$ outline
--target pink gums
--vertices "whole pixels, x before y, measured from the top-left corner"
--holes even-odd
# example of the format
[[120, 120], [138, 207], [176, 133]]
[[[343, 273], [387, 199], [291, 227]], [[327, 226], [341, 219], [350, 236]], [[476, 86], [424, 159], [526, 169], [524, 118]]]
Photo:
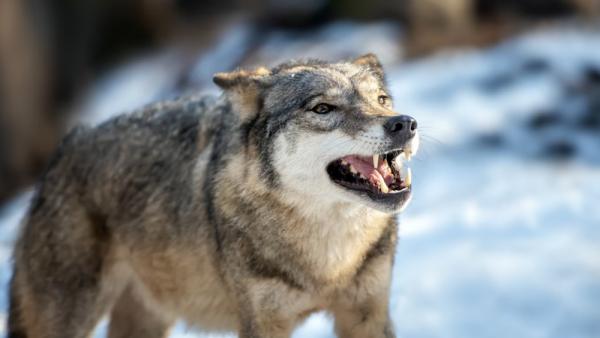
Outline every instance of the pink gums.
[[361, 174], [371, 182], [374, 186], [378, 186], [381, 181], [385, 182], [387, 186], [394, 181], [394, 177], [391, 170], [388, 165], [386, 161], [381, 158], [379, 160], [377, 168], [374, 168], [373, 165], [372, 157], [363, 157], [352, 155], [341, 158], [349, 163]]

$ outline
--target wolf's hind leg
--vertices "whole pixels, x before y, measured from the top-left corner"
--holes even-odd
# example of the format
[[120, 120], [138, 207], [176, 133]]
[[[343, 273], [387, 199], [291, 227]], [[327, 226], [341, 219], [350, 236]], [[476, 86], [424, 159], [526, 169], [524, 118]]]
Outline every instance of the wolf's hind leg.
[[[11, 301], [8, 322], [8, 338], [80, 338], [89, 337], [101, 317], [109, 307], [110, 297], [99, 288], [87, 286], [74, 289], [50, 287], [44, 292], [24, 282], [17, 285], [13, 282], [11, 288]], [[16, 276], [17, 281], [20, 276]]]
[[123, 293], [118, 300], [112, 310], [110, 318], [108, 338], [166, 338], [174, 321], [161, 314], [160, 310], [152, 308], [141, 299], [142, 296], [136, 293], [133, 285], [130, 285]]
[[34, 209], [28, 219], [21, 238], [15, 249], [15, 269], [11, 285], [9, 324], [10, 338], [84, 338], [90, 335], [100, 318], [110, 307], [115, 297], [115, 293], [123, 291], [114, 280], [113, 265], [110, 255], [111, 249], [110, 234], [102, 217], [91, 215], [86, 210], [75, 203], [66, 203], [58, 210], [42, 206]]
[[97, 293], [59, 293], [46, 297], [39, 297], [30, 291], [23, 291], [18, 299], [11, 302], [8, 323], [8, 338], [82, 338], [89, 337], [107, 307], [106, 301], [100, 301]]
[[7, 338], [27, 338], [25, 328], [22, 321], [21, 306], [17, 302], [15, 279], [13, 274], [13, 277], [11, 278], [9, 294], [9, 304], [7, 324]]

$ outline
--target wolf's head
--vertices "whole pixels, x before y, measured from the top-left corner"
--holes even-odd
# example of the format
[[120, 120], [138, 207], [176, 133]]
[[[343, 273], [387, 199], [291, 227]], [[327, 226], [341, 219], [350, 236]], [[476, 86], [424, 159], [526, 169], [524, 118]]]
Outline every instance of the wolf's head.
[[374, 54], [368, 54], [349, 62], [331, 63], [312, 61], [287, 63], [272, 69], [260, 68], [256, 70], [216, 74], [213, 81], [222, 88], [234, 111], [240, 114], [241, 142], [254, 150], [262, 181], [271, 189], [276, 189], [284, 196], [306, 199], [325, 205], [339, 202], [365, 205], [386, 212], [398, 212], [405, 206], [411, 195], [411, 168], [403, 168], [403, 164], [416, 152], [419, 142], [416, 121], [411, 117], [393, 112], [391, 95], [386, 87], [382, 66]]

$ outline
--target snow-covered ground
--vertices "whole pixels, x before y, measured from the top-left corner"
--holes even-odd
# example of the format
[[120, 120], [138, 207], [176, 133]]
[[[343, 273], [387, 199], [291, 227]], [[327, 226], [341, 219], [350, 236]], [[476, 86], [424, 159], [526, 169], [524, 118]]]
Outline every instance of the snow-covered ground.
[[[314, 34], [318, 44], [329, 45], [337, 54], [324, 54], [329, 58], [370, 51], [383, 53], [396, 108], [417, 118], [423, 134], [423, 147], [413, 162], [414, 199], [401, 217], [401, 239], [397, 254], [392, 288], [391, 313], [399, 337], [434, 338], [598, 338], [600, 334], [600, 127], [592, 123], [600, 114], [600, 27], [561, 26], [532, 32], [487, 49], [444, 52], [423, 59], [400, 63], [401, 50], [391, 49], [389, 45], [401, 41], [401, 32], [386, 24], [365, 26], [342, 23], [329, 26]], [[84, 120], [97, 121], [106, 118], [106, 111], [118, 111], [168, 94], [172, 80], [163, 67], [151, 74], [153, 61], [160, 63], [169, 58], [163, 54], [122, 68], [106, 78], [82, 105], [87, 111]], [[25, 193], [0, 210], [0, 289], [5, 290], [10, 274], [10, 249], [30, 193]], [[258, 59], [275, 60], [287, 49], [301, 54], [311, 37], [279, 33], [265, 37], [263, 48], [256, 53]], [[293, 336], [319, 338], [334, 337], [331, 320], [322, 313], [311, 317]], [[173, 332], [173, 337], [217, 337], [196, 332], [180, 324]], [[7, 297], [4, 291], [0, 295], [1, 316], [5, 316]], [[384, 37], [361, 46], [356, 43], [371, 36]], [[135, 83], [146, 84], [145, 95]], [[312, 55], [320, 50], [312, 47], [308, 52]], [[128, 96], [127, 87], [136, 94]]]

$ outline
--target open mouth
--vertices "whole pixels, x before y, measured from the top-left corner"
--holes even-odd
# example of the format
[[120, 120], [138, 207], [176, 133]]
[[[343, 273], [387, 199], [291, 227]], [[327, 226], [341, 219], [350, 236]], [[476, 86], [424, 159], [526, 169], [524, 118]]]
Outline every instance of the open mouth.
[[330, 163], [327, 167], [327, 171], [332, 181], [337, 184], [349, 190], [362, 194], [366, 194], [373, 199], [379, 201], [391, 199], [395, 200], [404, 195], [403, 201], [408, 197], [406, 195], [410, 193], [412, 177], [411, 170], [404, 163], [410, 159], [403, 150], [394, 150], [383, 154], [377, 154], [370, 156], [349, 155], [336, 160]]

